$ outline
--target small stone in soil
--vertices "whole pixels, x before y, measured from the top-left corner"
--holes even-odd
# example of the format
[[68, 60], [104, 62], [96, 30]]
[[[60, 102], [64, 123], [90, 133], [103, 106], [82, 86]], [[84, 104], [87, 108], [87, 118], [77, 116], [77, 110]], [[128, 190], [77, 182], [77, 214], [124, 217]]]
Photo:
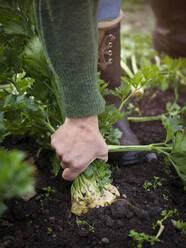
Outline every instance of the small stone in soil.
[[126, 199], [127, 199], [127, 198], [126, 194], [122, 194], [122, 197]]
[[108, 238], [104, 237], [103, 237], [101, 241], [103, 242], [101, 243], [107, 244], [111, 243], [110, 242]]
[[146, 156], [146, 160], [147, 158], [148, 162], [151, 162], [153, 160], [157, 160], [157, 156], [156, 153], [147, 153]]
[[55, 217], [53, 216], [49, 218], [49, 221], [54, 222], [55, 221]]

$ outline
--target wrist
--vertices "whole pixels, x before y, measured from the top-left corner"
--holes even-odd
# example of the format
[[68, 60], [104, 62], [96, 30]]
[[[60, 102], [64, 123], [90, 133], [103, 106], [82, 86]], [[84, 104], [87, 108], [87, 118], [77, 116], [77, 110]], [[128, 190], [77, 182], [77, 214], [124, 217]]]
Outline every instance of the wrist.
[[66, 117], [65, 122], [64, 124], [73, 125], [74, 125], [81, 128], [85, 128], [89, 127], [90, 128], [94, 128], [99, 129], [98, 120], [98, 116], [88, 116], [90, 117], [80, 118], [70, 118]]

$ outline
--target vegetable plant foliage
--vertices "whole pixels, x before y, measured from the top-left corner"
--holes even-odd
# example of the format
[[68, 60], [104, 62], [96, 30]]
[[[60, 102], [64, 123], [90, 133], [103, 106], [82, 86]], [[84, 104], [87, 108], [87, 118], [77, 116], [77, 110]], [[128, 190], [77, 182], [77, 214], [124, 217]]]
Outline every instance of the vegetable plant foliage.
[[24, 162], [23, 163], [23, 159], [26, 157], [25, 156], [22, 152], [14, 151], [9, 152], [5, 150], [1, 149], [0, 150], [0, 216], [6, 209], [6, 207], [4, 203], [4, 200], [9, 199], [13, 197], [20, 196], [22, 196], [28, 193], [32, 192], [34, 180], [32, 179], [33, 168]]
[[[0, 0], [0, 72], [0, 142], [9, 134], [20, 134], [35, 135], [37, 142], [42, 146], [51, 150], [50, 145], [50, 136], [64, 121], [62, 102], [59, 95], [59, 89], [58, 82], [49, 67], [39, 38], [35, 26], [32, 1], [26, 0], [9, 0], [11, 1]], [[123, 111], [123, 107], [131, 97], [146, 87], [147, 88], [153, 85], [159, 85], [164, 90], [170, 85], [172, 81], [176, 81], [175, 92], [175, 99], [178, 99], [178, 81], [184, 83], [186, 63], [184, 59], [174, 60], [168, 57], [161, 60], [155, 52], [148, 52], [144, 45], [140, 50], [135, 44], [122, 59], [122, 66], [125, 70], [120, 87], [113, 91], [106, 88], [107, 84], [100, 81], [98, 82], [102, 95], [112, 94], [120, 98], [121, 104], [119, 109], [112, 105], [106, 107], [106, 111], [99, 116], [99, 123], [100, 129], [109, 147], [109, 152], [128, 151], [156, 151], [166, 156], [186, 186], [186, 108], [181, 108], [175, 103], [174, 107], [168, 106], [168, 113], [160, 117], [167, 132], [167, 136], [165, 141], [157, 144], [152, 144], [144, 146], [120, 146], [119, 141], [121, 134], [120, 130], [114, 128], [112, 125], [129, 113]], [[95, 161], [73, 183], [71, 191], [72, 197], [72, 212], [79, 214], [86, 212], [89, 208], [99, 205], [104, 206], [116, 199], [119, 194], [118, 190], [111, 186], [110, 174], [108, 165], [101, 162]], [[51, 159], [56, 175], [60, 167], [55, 155]], [[144, 56], [142, 57], [141, 50], [147, 51]], [[132, 43], [127, 42], [129, 48]], [[146, 120], [141, 117], [141, 121]], [[141, 40], [138, 36], [137, 40]]]

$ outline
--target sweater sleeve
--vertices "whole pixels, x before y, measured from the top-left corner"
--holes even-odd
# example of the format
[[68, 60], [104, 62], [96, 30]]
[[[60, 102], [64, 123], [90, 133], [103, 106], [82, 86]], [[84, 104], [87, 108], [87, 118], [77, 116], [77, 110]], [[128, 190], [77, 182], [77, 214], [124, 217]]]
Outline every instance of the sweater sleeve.
[[99, 114], [104, 110], [104, 105], [105, 103], [99, 92], [97, 84], [97, 13], [98, 0], [35, 0], [36, 17], [38, 26], [38, 30], [43, 44], [47, 59], [59, 83], [61, 99], [65, 116], [70, 117], [86, 117]]

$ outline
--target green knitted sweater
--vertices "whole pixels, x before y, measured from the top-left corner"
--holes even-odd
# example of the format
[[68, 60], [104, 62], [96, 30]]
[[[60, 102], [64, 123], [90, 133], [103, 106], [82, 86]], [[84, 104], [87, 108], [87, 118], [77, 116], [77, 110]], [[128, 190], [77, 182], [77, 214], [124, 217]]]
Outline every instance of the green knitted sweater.
[[98, 114], [104, 110], [104, 101], [99, 92], [97, 84], [97, 14], [98, 0], [35, 0], [35, 9], [38, 29], [49, 64], [54, 72], [59, 83], [61, 99], [63, 106], [65, 116], [74, 118], [77, 117], [86, 117]]

